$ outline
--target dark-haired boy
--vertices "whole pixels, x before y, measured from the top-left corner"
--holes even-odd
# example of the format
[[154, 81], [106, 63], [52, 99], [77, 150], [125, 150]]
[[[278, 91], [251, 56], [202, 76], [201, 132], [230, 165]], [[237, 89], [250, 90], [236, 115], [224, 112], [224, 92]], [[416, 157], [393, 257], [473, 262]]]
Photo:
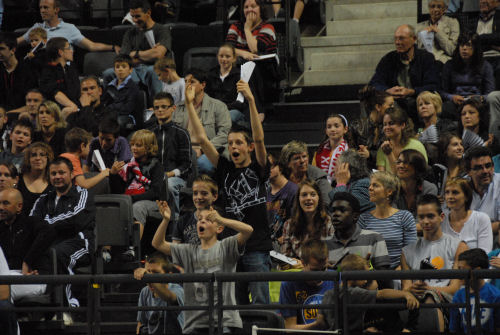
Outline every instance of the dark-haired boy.
[[[184, 323], [184, 314], [180, 310], [174, 311], [160, 310], [146, 311], [138, 311], [137, 316], [137, 327], [136, 334], [153, 334], [157, 335], [168, 334], [181, 334]], [[149, 283], [141, 291], [139, 295], [138, 306], [150, 306], [155, 307], [162, 306], [166, 307], [171, 306], [180, 306], [184, 305], [184, 291], [181, 285], [177, 283]], [[145, 274], [164, 274], [179, 273], [178, 268], [167, 260], [166, 256], [160, 252], [156, 252], [149, 256], [146, 260], [144, 268], [137, 268], [134, 272], [134, 276], [137, 280], [141, 280]]]
[[[444, 218], [444, 214], [441, 208], [441, 204], [437, 196], [430, 194], [426, 194], [421, 197], [417, 203], [417, 219], [423, 230], [423, 236], [418, 238], [416, 242], [411, 243], [402, 249], [401, 260], [402, 270], [437, 269], [435, 270], [458, 269], [458, 255], [469, 248], [466, 243], [442, 232], [441, 225]], [[402, 290], [410, 292], [423, 302], [430, 303], [449, 303], [452, 299], [453, 294], [460, 288], [460, 281], [456, 279], [449, 280], [437, 279], [424, 280], [426, 281], [418, 280], [414, 281], [410, 280], [402, 280]], [[445, 331], [445, 316], [446, 310], [437, 308], [437, 313], [440, 331]]]
[[173, 210], [174, 214], [173, 221], [177, 221], [180, 211], [180, 190], [187, 185], [187, 179], [192, 171], [191, 154], [191, 142], [189, 134], [187, 130], [172, 122], [172, 116], [176, 108], [173, 97], [170, 93], [161, 92], [155, 95], [153, 102], [154, 115], [156, 121], [154, 125], [149, 128], [156, 136], [158, 143], [159, 157], [164, 169], [165, 174], [168, 179], [168, 189], [174, 200], [174, 206]]
[[143, 97], [137, 84], [133, 81], [131, 76], [133, 69], [133, 62], [131, 57], [127, 55], [117, 55], [114, 60], [114, 72], [116, 77], [105, 87], [105, 91], [102, 97], [102, 102], [106, 108], [115, 111], [118, 115], [118, 119], [123, 135], [125, 129], [130, 131], [131, 128], [140, 129], [143, 127]]
[[16, 39], [14, 36], [5, 34], [0, 34], [0, 104], [5, 106], [9, 110], [18, 108], [24, 105], [24, 96], [29, 89], [36, 87], [37, 83], [31, 73], [29, 66], [17, 59], [15, 54], [17, 46]]
[[[203, 71], [196, 69], [191, 69], [185, 72], [186, 87], [189, 83], [193, 89], [194, 93], [193, 106], [200, 120], [206, 135], [217, 151], [223, 152], [227, 143], [229, 133], [231, 126], [231, 118], [226, 104], [219, 100], [213, 98], [204, 92], [207, 82], [207, 75]], [[196, 138], [194, 133], [195, 131], [188, 115], [187, 103], [185, 100], [184, 104], [180, 104], [173, 116], [173, 121], [188, 131], [192, 139]], [[199, 141], [193, 141], [193, 148], [196, 152], [198, 158], [197, 162], [199, 171], [206, 174], [213, 175], [215, 168], [206, 154], [200, 147]]]
[[105, 118], [99, 123], [98, 132], [98, 136], [92, 139], [90, 143], [88, 155], [86, 161], [90, 171], [99, 172], [100, 168], [92, 161], [93, 154], [95, 150], [99, 151], [106, 167], [111, 169], [115, 161], [128, 163], [132, 157], [131, 150], [127, 139], [119, 135], [120, 131], [120, 127], [117, 121], [113, 119]]
[[[472, 332], [475, 332], [477, 322], [476, 315], [476, 309], [480, 307], [481, 327], [484, 332], [497, 334], [500, 333], [500, 307], [489, 308], [476, 306], [475, 299], [476, 292], [473, 285], [470, 290], [471, 314], [471, 320]], [[488, 257], [484, 250], [478, 248], [463, 251], [458, 257], [458, 269], [466, 270], [489, 269]], [[488, 304], [500, 304], [500, 290], [481, 278], [476, 281], [477, 287], [479, 290], [480, 302]], [[449, 328], [451, 332], [459, 332], [468, 333], [467, 324], [466, 308], [463, 307], [459, 308], [451, 308], [450, 313], [450, 323]], [[461, 288], [454, 296], [452, 302], [455, 303], [466, 303], [466, 293], [465, 288]]]
[[[247, 243], [245, 253], [240, 259], [238, 265], [238, 272], [268, 272], [270, 268], [270, 259], [269, 252], [272, 248], [269, 225], [267, 220], [266, 197], [266, 189], [265, 184], [268, 179], [270, 168], [267, 158], [262, 125], [259, 119], [254, 97], [247, 83], [241, 80], [237, 84], [237, 91], [242, 93], [249, 104], [250, 110], [250, 116], [253, 138], [248, 133], [246, 129], [232, 129], [227, 136], [228, 148], [230, 156], [230, 160], [219, 153], [215, 144], [209, 138], [195, 108], [197, 84], [187, 81], [185, 99], [186, 107], [193, 130], [192, 134], [211, 163], [216, 168], [215, 177], [221, 192], [226, 216], [245, 222], [253, 227], [254, 232]], [[250, 283], [237, 283], [236, 295], [239, 303], [249, 303], [249, 290], [251, 294], [253, 303], [269, 304], [269, 288], [267, 282], [252, 282]], [[251, 156], [255, 149], [255, 157]]]
[[41, 72], [39, 86], [42, 93], [47, 99], [55, 101], [63, 107], [63, 117], [78, 110], [77, 102], [79, 97], [80, 89], [80, 84], [77, 70], [73, 62], [73, 48], [65, 38], [61, 37], [54, 37], [47, 42], [46, 51], [48, 62]]
[[32, 142], [34, 131], [32, 123], [27, 119], [19, 119], [14, 123], [10, 136], [11, 146], [10, 150], [0, 152], [0, 161], [4, 161], [11, 162], [15, 165], [18, 171], [21, 172], [21, 167], [23, 163], [24, 159], [24, 155], [23, 150]]
[[67, 152], [59, 155], [69, 160], [72, 164], [72, 177], [76, 185], [88, 189], [93, 187], [105, 178], [109, 176], [109, 168], [102, 170], [96, 175], [90, 178], [86, 178], [83, 173], [84, 173], [81, 165], [81, 160], [87, 158], [89, 154], [89, 149], [90, 141], [92, 138], [91, 134], [84, 130], [76, 127], [69, 130], [65, 136], [65, 144]]

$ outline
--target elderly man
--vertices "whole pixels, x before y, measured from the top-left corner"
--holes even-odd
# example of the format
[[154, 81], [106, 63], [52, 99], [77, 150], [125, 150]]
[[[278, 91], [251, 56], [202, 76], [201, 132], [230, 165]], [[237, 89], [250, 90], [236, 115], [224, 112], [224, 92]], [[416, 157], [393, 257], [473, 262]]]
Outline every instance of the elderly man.
[[472, 210], [480, 211], [485, 213], [491, 218], [493, 234], [498, 234], [500, 222], [500, 173], [494, 173], [494, 165], [491, 152], [487, 147], [480, 146], [471, 148], [466, 152], [465, 159], [465, 167], [471, 179], [474, 191], [471, 206]]
[[46, 30], [48, 39], [55, 37], [64, 37], [74, 46], [78, 46], [89, 51], [118, 51], [119, 47], [117, 46], [94, 42], [83, 36], [79, 30], [73, 24], [67, 23], [58, 17], [60, 9], [61, 0], [40, 0], [39, 3], [40, 14], [44, 23], [37, 23], [32, 27], [23, 35], [17, 38], [17, 43], [20, 44], [24, 42], [29, 42], [29, 34], [30, 30], [36, 27], [40, 27]]
[[415, 99], [417, 95], [424, 91], [437, 91], [440, 81], [436, 67], [434, 56], [430, 53], [424, 50], [417, 49], [415, 46], [416, 40], [415, 29], [410, 25], [401, 25], [396, 30], [394, 34], [394, 39], [396, 50], [390, 52], [382, 58], [376, 68], [375, 74], [370, 81], [370, 85], [381, 91], [385, 91], [393, 96], [401, 107], [405, 108], [413, 120], [418, 120]]
[[449, 1], [447, 0], [429, 0], [428, 5], [430, 20], [422, 22], [417, 25], [418, 45], [419, 48], [424, 48], [433, 54], [440, 68], [449, 60], [450, 60], [457, 45], [457, 42], [460, 31], [459, 23], [456, 19], [444, 15], [447, 9]]

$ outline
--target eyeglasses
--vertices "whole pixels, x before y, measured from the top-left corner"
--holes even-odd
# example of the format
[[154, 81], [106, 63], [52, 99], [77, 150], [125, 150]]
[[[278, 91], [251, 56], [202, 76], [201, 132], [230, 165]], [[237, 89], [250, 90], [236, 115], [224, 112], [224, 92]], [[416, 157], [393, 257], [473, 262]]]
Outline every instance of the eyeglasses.
[[174, 104], [170, 104], [172, 105], [164, 105], [154, 106], [153, 109], [155, 110], [159, 110], [160, 108], [163, 109], [168, 109], [174, 106]]
[[490, 162], [483, 165], [475, 165], [470, 168], [474, 171], [480, 171], [484, 169], [491, 169], [493, 167], [493, 163], [491, 162]]
[[42, 152], [38, 153], [36, 152], [32, 152], [30, 155], [30, 157], [34, 157], [32, 158], [39, 157], [46, 157], [48, 156], [47, 153]]

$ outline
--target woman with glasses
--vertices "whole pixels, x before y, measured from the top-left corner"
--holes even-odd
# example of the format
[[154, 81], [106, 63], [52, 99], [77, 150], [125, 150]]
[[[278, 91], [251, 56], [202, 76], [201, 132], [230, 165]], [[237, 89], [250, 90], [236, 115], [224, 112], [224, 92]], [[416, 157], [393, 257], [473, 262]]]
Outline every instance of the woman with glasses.
[[443, 233], [453, 236], [465, 242], [470, 249], [475, 248], [481, 248], [487, 253], [491, 251], [493, 246], [493, 236], [490, 218], [485, 213], [473, 210], [470, 208], [472, 201], [473, 191], [468, 180], [463, 178], [454, 178], [448, 180], [445, 187], [445, 197], [446, 205], [449, 209], [449, 212], [445, 214], [445, 217], [441, 225]]
[[401, 182], [401, 188], [398, 198], [397, 196], [394, 204], [396, 208], [410, 211], [415, 218], [418, 199], [423, 195], [428, 194], [437, 195], [437, 186], [423, 178], [427, 175], [427, 164], [422, 154], [414, 149], [406, 149], [401, 152], [396, 163], [396, 174]]
[[495, 82], [493, 68], [488, 62], [484, 60], [479, 37], [476, 33], [464, 32], [458, 37], [458, 45], [451, 60], [447, 62], [443, 68], [442, 75], [442, 89], [441, 94], [445, 101], [443, 108], [443, 117], [458, 120], [460, 115], [457, 112], [458, 108], [469, 98], [473, 96], [485, 101], [488, 94], [495, 89]]
[[17, 188], [21, 193], [23, 197], [23, 212], [28, 216], [35, 202], [41, 194], [47, 193], [52, 187], [49, 182], [48, 167], [49, 162], [53, 160], [54, 156], [51, 147], [45, 143], [41, 142], [34, 142], [24, 152], [24, 161], [22, 167], [22, 175], [20, 176]]
[[36, 119], [37, 128], [34, 134], [33, 142], [43, 142], [49, 145], [53, 152], [54, 156], [58, 156], [66, 151], [64, 140], [66, 132], [66, 123], [62, 117], [60, 108], [54, 101], [45, 100], [39, 107]]

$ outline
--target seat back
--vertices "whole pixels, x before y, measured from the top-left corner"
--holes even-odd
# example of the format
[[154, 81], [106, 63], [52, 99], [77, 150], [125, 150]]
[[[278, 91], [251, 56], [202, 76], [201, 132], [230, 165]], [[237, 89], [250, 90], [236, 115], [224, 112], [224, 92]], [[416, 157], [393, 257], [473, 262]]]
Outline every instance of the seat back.
[[217, 59], [218, 47], [197, 47], [189, 49], [184, 55], [183, 64], [183, 72], [186, 73], [186, 71], [192, 68], [200, 69], [206, 72], [217, 66]]
[[127, 195], [115, 194], [108, 194], [104, 195], [95, 195], [96, 213], [96, 226], [97, 230], [96, 243], [97, 247], [106, 245], [113, 246], [122, 246], [126, 247], [131, 245], [132, 229], [133, 219], [131, 198]]
[[114, 64], [114, 59], [116, 56], [115, 52], [110, 51], [108, 52], [89, 52], [84, 55], [83, 74], [84, 76], [90, 75], [101, 76], [102, 72], [108, 68], [112, 68]]
[[[285, 329], [284, 318], [275, 312], [270, 310], [239, 310], [243, 325], [243, 329], [242, 334], [252, 334], [252, 326], [255, 325], [260, 328], [268, 328]], [[276, 334], [270, 332], [268, 333], [260, 331], [259, 330], [259, 334]]]

